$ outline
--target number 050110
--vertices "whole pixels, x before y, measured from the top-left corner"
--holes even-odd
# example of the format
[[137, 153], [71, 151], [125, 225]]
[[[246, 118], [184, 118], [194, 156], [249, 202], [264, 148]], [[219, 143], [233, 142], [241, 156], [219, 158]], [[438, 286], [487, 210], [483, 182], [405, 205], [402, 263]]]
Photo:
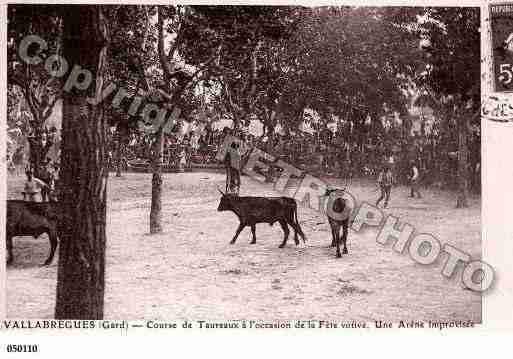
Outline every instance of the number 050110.
[[20, 352], [20, 353], [27, 352], [27, 353], [34, 352], [38, 352], [38, 345], [34, 344], [30, 345], [20, 344], [8, 344], [7, 347], [7, 352], [13, 353]]

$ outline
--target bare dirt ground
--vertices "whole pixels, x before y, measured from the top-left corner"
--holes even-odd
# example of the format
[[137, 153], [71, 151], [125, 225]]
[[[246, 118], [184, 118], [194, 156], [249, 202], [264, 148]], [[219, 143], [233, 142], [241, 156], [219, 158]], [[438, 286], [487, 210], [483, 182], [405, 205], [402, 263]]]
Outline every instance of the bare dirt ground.
[[[298, 218], [308, 238], [306, 246], [295, 247], [291, 237], [285, 249], [277, 248], [283, 238], [280, 226], [257, 225], [257, 244], [250, 245], [250, 230], [246, 227], [235, 245], [228, 245], [239, 222], [232, 212], [217, 212], [219, 197], [216, 186], [224, 187], [224, 175], [220, 173], [195, 172], [165, 175], [163, 204], [164, 234], [149, 235], [149, 213], [151, 186], [151, 174], [124, 174], [123, 178], [109, 177], [105, 319], [235, 319], [284, 320], [303, 319], [326, 320], [466, 320], [481, 321], [481, 296], [463, 287], [461, 283], [461, 266], [453, 279], [445, 279], [440, 272], [447, 257], [443, 256], [433, 265], [425, 266], [414, 263], [407, 253], [401, 254], [394, 252], [389, 244], [384, 246], [375, 241], [376, 231], [372, 229], [349, 233], [349, 254], [337, 260], [334, 249], [329, 248], [331, 234], [325, 217], [316, 211], [299, 206]], [[431, 233], [443, 243], [449, 243], [479, 259], [481, 255], [480, 198], [472, 198], [469, 209], [455, 209], [455, 193], [425, 190], [423, 199], [409, 199], [406, 187], [397, 187], [392, 189], [392, 200], [388, 212], [413, 225], [418, 232]], [[54, 312], [57, 260], [49, 267], [41, 267], [48, 253], [49, 246], [45, 235], [37, 240], [21, 237], [14, 240], [15, 262], [7, 271], [7, 313], [9, 318], [51, 318]], [[263, 185], [243, 176], [241, 195], [277, 195], [270, 185]], [[377, 196], [374, 183], [352, 183], [349, 189], [358, 200], [374, 202]], [[9, 198], [20, 198], [21, 179], [10, 178], [8, 182]], [[332, 183], [341, 185], [341, 181], [331, 179]]]

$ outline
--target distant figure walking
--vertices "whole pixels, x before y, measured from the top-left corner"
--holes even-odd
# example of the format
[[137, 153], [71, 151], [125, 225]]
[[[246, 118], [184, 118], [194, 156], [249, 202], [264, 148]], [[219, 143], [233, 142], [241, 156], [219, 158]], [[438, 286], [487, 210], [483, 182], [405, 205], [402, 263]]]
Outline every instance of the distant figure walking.
[[380, 187], [381, 193], [380, 197], [376, 202], [376, 207], [378, 207], [380, 202], [384, 199], [385, 200], [384, 204], [384, 208], [387, 208], [390, 199], [391, 189], [393, 182], [393, 177], [392, 172], [389, 165], [385, 165], [380, 172], [378, 178], [378, 186]]
[[419, 187], [420, 177], [418, 168], [413, 160], [411, 163], [411, 173], [410, 177], [411, 189], [410, 198], [414, 198], [416, 193], [418, 198], [422, 198], [422, 197], [419, 191]]
[[182, 173], [187, 165], [187, 153], [185, 147], [182, 147], [179, 156], [179, 171]]

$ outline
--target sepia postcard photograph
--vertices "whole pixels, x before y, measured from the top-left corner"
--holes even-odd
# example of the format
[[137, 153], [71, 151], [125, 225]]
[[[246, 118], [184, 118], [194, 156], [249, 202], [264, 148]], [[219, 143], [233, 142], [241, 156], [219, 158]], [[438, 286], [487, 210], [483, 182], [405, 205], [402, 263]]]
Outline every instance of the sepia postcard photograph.
[[[142, 4], [13, 4], [6, 5], [6, 175], [5, 212], [6, 312], [3, 327], [57, 328], [53, 319], [86, 320], [72, 325], [87, 328], [90, 320], [142, 321], [144, 327], [167, 328], [175, 321], [191, 321], [196, 328], [289, 328], [304, 326], [344, 328], [467, 328], [482, 324], [482, 295], [494, 282], [492, 266], [481, 259], [481, 6], [285, 6]], [[512, 28], [493, 49], [509, 57]], [[511, 66], [501, 66], [503, 88], [511, 82]], [[17, 323], [9, 318], [36, 320]]]
[[[225, 334], [230, 350], [219, 352], [252, 356], [265, 347], [277, 356], [324, 356], [324, 350], [357, 347], [339, 355], [359, 355], [361, 347], [379, 356], [385, 343], [375, 333], [427, 335], [464, 334], [465, 341], [453, 355], [484, 353], [473, 347], [485, 332], [513, 328], [512, 224], [508, 204], [513, 201], [513, 93], [513, 2], [489, 1], [283, 3], [152, 3], [128, 0], [122, 3], [16, 2], [0, 4], [2, 59], [0, 137], [1, 166], [0, 254], [0, 353], [9, 357], [58, 355], [154, 356], [162, 345], [181, 356], [178, 346], [213, 354], [219, 343], [212, 335]], [[420, 351], [414, 342], [407, 341], [405, 352]]]

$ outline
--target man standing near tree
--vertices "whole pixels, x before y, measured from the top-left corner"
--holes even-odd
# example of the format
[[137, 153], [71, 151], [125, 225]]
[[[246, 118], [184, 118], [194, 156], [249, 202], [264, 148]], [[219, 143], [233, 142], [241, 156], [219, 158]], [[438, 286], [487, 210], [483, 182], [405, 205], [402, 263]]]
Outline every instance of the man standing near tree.
[[231, 193], [239, 194], [240, 186], [240, 177], [241, 159], [241, 155], [239, 151], [239, 145], [237, 142], [233, 142], [229, 151], [230, 178], [230, 182], [229, 187]]
[[41, 198], [41, 201], [45, 201], [45, 195], [42, 193], [50, 187], [43, 181], [38, 178], [34, 177], [31, 169], [27, 169], [26, 172], [27, 179], [24, 184], [24, 190], [22, 193], [25, 201], [37, 202], [40, 194]]

